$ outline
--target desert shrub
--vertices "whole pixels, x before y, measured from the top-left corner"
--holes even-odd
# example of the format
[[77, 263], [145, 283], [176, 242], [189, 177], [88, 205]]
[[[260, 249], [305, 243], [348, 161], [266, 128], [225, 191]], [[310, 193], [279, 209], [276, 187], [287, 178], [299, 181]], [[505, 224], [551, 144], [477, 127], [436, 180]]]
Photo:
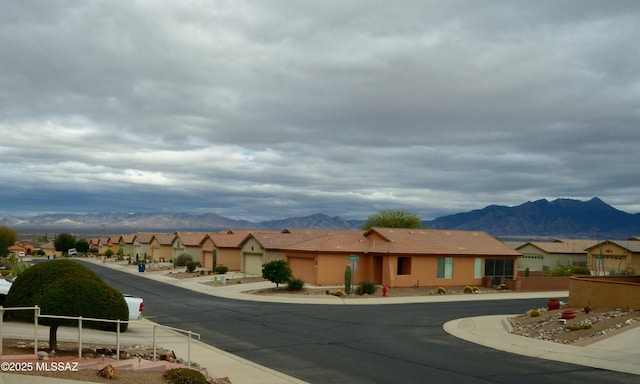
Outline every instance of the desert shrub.
[[356, 289], [356, 294], [361, 295], [371, 295], [375, 293], [377, 289], [377, 287], [375, 283], [367, 281], [362, 281], [360, 283]]
[[571, 266], [572, 274], [579, 275], [590, 275], [590, 271], [589, 268], [585, 267], [577, 266]]
[[437, 293], [440, 294], [446, 294], [446, 289], [443, 287], [438, 287], [437, 289]]
[[575, 266], [562, 266], [551, 272], [551, 276], [555, 277], [559, 277], [577, 275], [590, 275], [590, 271], [587, 267]]
[[474, 293], [476, 293], [480, 292], [480, 289], [477, 287], [473, 287], [472, 289]]
[[228, 269], [228, 267], [224, 265], [219, 265], [215, 267], [215, 272], [218, 274], [223, 274], [227, 273]]
[[532, 317], [539, 317], [541, 314], [539, 309], [533, 309], [529, 311], [529, 316]]
[[582, 323], [580, 324], [574, 324], [566, 325], [565, 328], [572, 331], [576, 330], [589, 329], [593, 326], [589, 323]]
[[186, 271], [190, 273], [193, 272], [194, 272], [198, 265], [198, 263], [193, 261], [194, 260], [187, 260], [186, 263]]
[[187, 261], [193, 261], [193, 259], [191, 255], [187, 253], [182, 253], [176, 257], [175, 264], [175, 266], [185, 266], [187, 265]]
[[173, 368], [175, 369], [170, 369], [164, 372], [163, 375], [164, 380], [171, 384], [206, 384], [207, 381], [204, 375], [200, 372], [192, 369], [186, 368]]
[[470, 286], [465, 286], [464, 289], [464, 293], [465, 293], [469, 294], [474, 292], [473, 288]]
[[296, 278], [292, 278], [288, 283], [288, 290], [295, 291], [299, 291], [303, 289], [305, 283], [302, 279]]
[[338, 289], [329, 293], [335, 296], [340, 297], [346, 296], [346, 294], [343, 290]]

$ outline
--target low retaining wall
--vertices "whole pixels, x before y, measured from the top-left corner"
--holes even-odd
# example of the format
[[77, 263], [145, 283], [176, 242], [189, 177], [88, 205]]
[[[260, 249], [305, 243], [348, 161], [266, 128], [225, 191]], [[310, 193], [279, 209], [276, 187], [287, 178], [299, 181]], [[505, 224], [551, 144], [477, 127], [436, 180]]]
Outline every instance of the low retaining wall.
[[569, 306], [575, 308], [583, 307], [588, 305], [593, 308], [619, 308], [628, 310], [631, 309], [636, 310], [640, 309], [640, 276], [636, 275], [634, 276], [574, 276], [570, 278], [569, 285]]
[[502, 279], [502, 283], [506, 285], [507, 289], [515, 291], [560, 291], [569, 289], [569, 277], [519, 277], [516, 279]]

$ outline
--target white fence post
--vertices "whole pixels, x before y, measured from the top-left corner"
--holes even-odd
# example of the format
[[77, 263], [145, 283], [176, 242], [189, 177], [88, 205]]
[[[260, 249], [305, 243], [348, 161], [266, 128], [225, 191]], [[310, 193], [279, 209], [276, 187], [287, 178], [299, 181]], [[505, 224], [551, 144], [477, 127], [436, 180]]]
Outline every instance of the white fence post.
[[78, 358], [82, 358], [82, 327], [83, 325], [82, 318], [81, 315], [78, 319]]
[[40, 315], [40, 309], [36, 304], [34, 314], [34, 354], [38, 355], [37, 354], [38, 350], [38, 328], [38, 319]]
[[116, 339], [116, 360], [119, 360], [120, 358], [120, 319], [117, 319], [116, 326], [117, 324]]

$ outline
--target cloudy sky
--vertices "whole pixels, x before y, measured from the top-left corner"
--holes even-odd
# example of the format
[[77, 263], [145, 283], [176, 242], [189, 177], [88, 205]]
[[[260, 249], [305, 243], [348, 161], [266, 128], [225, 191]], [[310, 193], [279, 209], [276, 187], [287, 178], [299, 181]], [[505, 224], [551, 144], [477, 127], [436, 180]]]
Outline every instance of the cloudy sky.
[[621, 210], [640, 213], [640, 123], [640, 1], [349, 1], [79, 0], [3, 1], [0, 7], [0, 214], [55, 212], [167, 212], [212, 213], [255, 221], [323, 213], [357, 220], [384, 208], [408, 209], [425, 219], [481, 208], [489, 204], [514, 205], [543, 198], [601, 199]]

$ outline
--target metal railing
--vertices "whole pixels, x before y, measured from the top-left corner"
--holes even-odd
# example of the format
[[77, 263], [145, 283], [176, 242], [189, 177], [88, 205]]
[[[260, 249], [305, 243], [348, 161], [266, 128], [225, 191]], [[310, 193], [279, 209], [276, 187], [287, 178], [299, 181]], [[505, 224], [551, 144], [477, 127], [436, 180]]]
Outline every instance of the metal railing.
[[[116, 323], [116, 338], [115, 342], [116, 348], [116, 359], [120, 360], [120, 334], [121, 324], [128, 324], [131, 322], [127, 321], [106, 319], [90, 318], [80, 316], [76, 317], [72, 316], [46, 315], [40, 314], [40, 307], [36, 306], [32, 307], [13, 307], [7, 308], [0, 306], [0, 355], [3, 355], [3, 343], [4, 339], [3, 332], [4, 315], [5, 311], [28, 310], [34, 310], [35, 314], [34, 319], [34, 354], [38, 353], [38, 335], [37, 330], [39, 323], [38, 318], [48, 318], [74, 320], [78, 320], [78, 358], [82, 358], [82, 342], [83, 321], [101, 322]], [[157, 361], [156, 340], [156, 332], [157, 328], [170, 330], [186, 334], [187, 338], [187, 354], [188, 366], [191, 366], [191, 344], [192, 336], [196, 336], [200, 341], [200, 334], [187, 330], [151, 323], [136, 322], [136, 324], [153, 327], [152, 335], [153, 361]]]

